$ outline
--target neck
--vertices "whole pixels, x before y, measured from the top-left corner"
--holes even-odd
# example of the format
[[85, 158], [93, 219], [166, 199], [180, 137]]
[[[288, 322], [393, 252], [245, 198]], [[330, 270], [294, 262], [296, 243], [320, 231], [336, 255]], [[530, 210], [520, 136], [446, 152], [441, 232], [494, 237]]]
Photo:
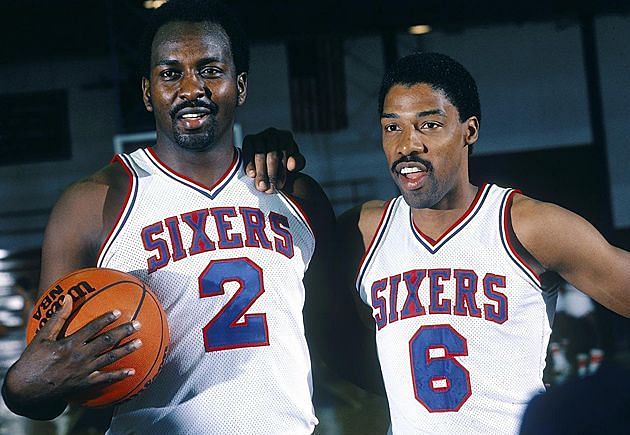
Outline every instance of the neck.
[[217, 144], [210, 149], [202, 151], [198, 151], [188, 150], [173, 144], [166, 144], [158, 140], [157, 144], [153, 148], [159, 159], [170, 168], [176, 172], [185, 176], [204, 186], [209, 187], [213, 186], [225, 172], [232, 163], [234, 156], [234, 148], [231, 143]]
[[431, 208], [416, 209], [412, 207], [412, 214], [415, 225], [428, 235], [439, 235], [465, 213], [474, 200], [479, 188], [467, 182], [467, 183], [449, 191], [441, 201], [435, 206]]

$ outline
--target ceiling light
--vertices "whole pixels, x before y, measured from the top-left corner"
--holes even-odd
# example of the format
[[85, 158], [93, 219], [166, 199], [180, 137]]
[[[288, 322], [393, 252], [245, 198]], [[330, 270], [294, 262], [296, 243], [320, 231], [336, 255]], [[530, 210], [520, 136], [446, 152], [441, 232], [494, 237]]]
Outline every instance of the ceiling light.
[[168, 1], [169, 0], [145, 0], [143, 4], [146, 9], [156, 9]]
[[418, 35], [425, 34], [431, 32], [432, 29], [430, 25], [417, 25], [409, 27], [408, 32], [411, 34]]

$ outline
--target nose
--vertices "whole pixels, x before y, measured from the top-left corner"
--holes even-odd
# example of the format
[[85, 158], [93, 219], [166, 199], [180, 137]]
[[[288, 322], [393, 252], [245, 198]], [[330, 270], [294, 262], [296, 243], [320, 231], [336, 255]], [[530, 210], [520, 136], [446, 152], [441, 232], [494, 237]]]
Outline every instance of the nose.
[[414, 153], [426, 153], [428, 150], [422, 139], [422, 135], [418, 129], [412, 126], [413, 127], [408, 128], [402, 136], [399, 142], [398, 151], [399, 155], [410, 155]]
[[195, 74], [186, 74], [180, 81], [179, 97], [189, 101], [193, 101], [202, 98], [207, 92], [204, 81], [199, 77]]

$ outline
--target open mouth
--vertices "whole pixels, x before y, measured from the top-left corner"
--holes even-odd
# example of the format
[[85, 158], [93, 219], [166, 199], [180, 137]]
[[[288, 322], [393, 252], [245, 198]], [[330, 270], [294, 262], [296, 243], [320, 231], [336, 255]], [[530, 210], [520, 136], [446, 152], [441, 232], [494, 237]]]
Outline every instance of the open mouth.
[[206, 123], [210, 115], [210, 111], [204, 108], [189, 108], [181, 110], [177, 113], [176, 118], [177, 122], [183, 129], [188, 130], [196, 130], [202, 128]]
[[408, 163], [402, 163], [397, 165], [394, 172], [398, 175], [402, 188], [409, 190], [414, 190], [422, 187], [424, 179], [426, 178], [428, 172], [423, 165], [415, 162]]

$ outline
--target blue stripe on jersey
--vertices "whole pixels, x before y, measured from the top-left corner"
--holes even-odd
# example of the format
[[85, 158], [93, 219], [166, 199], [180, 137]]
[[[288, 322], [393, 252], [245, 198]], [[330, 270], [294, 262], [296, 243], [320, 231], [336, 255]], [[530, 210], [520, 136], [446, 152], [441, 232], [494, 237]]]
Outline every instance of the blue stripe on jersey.
[[483, 194], [473, 212], [468, 215], [457, 227], [454, 231], [450, 232], [447, 237], [441, 240], [433, 247], [429, 244], [426, 243], [416, 230], [413, 221], [412, 209], [410, 208], [409, 214], [410, 224], [413, 233], [416, 238], [426, 250], [433, 254], [437, 253], [442, 246], [443, 246], [466, 226], [474, 217], [478, 213], [486, 199], [490, 191], [491, 187], [490, 185], [486, 185]]
[[506, 211], [506, 203], [507, 199], [513, 191], [513, 189], [508, 189], [504, 194], [503, 198], [501, 202], [499, 217], [499, 231], [501, 239], [503, 246], [511, 260], [519, 267], [532, 282], [536, 287], [542, 290], [542, 286], [540, 282], [530, 270], [525, 267], [519, 259], [515, 257], [507, 242], [504, 225], [503, 224]]
[[358, 291], [360, 291], [361, 283], [371, 261], [384, 235], [386, 229], [391, 218], [393, 214], [393, 211], [402, 199], [402, 197], [399, 197], [390, 203], [385, 216], [378, 230], [379, 232], [373, 242], [371, 246], [371, 250], [367, 256], [364, 260], [355, 284]]
[[279, 190], [278, 193], [285, 204], [292, 210], [294, 215], [303, 223], [315, 240], [315, 235], [313, 230], [305, 214], [300, 209], [293, 201], [290, 196]]
[[151, 163], [161, 172], [168, 177], [194, 190], [210, 199], [215, 199], [218, 195], [227, 185], [238, 171], [241, 165], [241, 154], [239, 148], [234, 148], [237, 155], [237, 159], [231, 172], [227, 174], [222, 182], [211, 190], [208, 190], [172, 173], [168, 171], [158, 162], [155, 159], [147, 149], [142, 149]]
[[118, 156], [124, 164], [131, 175], [131, 191], [129, 197], [124, 206], [127, 209], [123, 216], [115, 223], [116, 227], [115, 231], [111, 234], [109, 236], [106, 241], [107, 245], [100, 254], [97, 266], [102, 267], [102, 262], [113, 242], [123, 228], [130, 215], [136, 201], [139, 187], [138, 176], [137, 172], [134, 169], [127, 156], [123, 154], [119, 154]]

